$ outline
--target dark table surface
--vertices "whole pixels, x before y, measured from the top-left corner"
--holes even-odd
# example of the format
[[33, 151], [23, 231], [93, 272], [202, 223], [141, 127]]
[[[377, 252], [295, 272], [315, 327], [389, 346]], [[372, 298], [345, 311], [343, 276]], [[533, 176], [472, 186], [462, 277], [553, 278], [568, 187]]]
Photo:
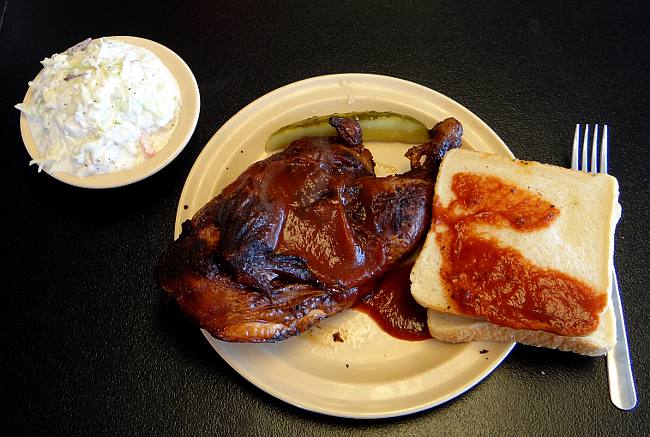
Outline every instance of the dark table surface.
[[[2, 180], [5, 208], [2, 223], [3, 253], [1, 266], [0, 369], [0, 427], [2, 434], [337, 435], [354, 434], [647, 435], [650, 430], [649, 386], [648, 279], [648, 167], [650, 42], [648, 7], [642, 2], [470, 2], [462, 1], [436, 2], [259, 2], [249, 1], [63, 2], [6, 0], [0, 4], [0, 61], [2, 65]], [[493, 128], [518, 158], [567, 166], [575, 122], [610, 124], [611, 173], [619, 179], [623, 214], [616, 233], [616, 261], [625, 309], [639, 401], [633, 412], [619, 411], [609, 401], [605, 357], [593, 358], [518, 345], [498, 369], [471, 391], [441, 406], [407, 417], [367, 421], [344, 420], [303, 411], [262, 392], [230, 368], [163, 294], [152, 278], [152, 264], [172, 236], [178, 199], [191, 166], [213, 133], [242, 107], [275, 88], [307, 77], [340, 72], [376, 73], [403, 78], [438, 91], [467, 107]], [[202, 110], [194, 136], [179, 157], [161, 172], [139, 183], [116, 189], [88, 190], [65, 185], [27, 165], [29, 159], [21, 140], [15, 103], [21, 101], [29, 81], [38, 73], [41, 59], [91, 36], [132, 35], [155, 40], [177, 52], [194, 71], [201, 93]]]

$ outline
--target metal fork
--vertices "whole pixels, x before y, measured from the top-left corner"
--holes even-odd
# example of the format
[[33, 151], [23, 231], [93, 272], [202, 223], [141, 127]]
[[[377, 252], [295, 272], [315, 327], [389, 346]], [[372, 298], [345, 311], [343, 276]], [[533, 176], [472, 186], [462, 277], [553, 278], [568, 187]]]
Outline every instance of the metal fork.
[[[621, 302], [616, 273], [612, 270], [612, 290], [611, 294], [616, 323], [616, 344], [613, 350], [607, 354], [607, 363], [610, 397], [614, 405], [623, 410], [629, 410], [635, 407], [637, 400], [630, 359]], [[603, 132], [601, 137], [600, 156], [600, 168], [598, 168], [598, 142], [599, 126], [595, 124], [592, 138], [591, 157], [589, 161], [589, 124], [585, 125], [584, 134], [582, 142], [582, 149], [580, 154], [580, 125], [578, 124], [575, 131], [572, 154], [572, 163], [570, 167], [574, 170], [607, 173], [607, 161], [608, 129], [607, 125], [603, 125]], [[588, 161], [592, 163], [588, 168]]]

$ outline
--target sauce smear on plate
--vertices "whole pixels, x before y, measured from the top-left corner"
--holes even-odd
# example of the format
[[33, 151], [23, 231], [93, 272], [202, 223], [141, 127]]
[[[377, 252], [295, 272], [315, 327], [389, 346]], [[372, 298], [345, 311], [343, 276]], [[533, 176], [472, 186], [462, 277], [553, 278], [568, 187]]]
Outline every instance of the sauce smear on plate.
[[381, 327], [383, 331], [398, 339], [413, 341], [431, 339], [427, 325], [427, 313], [425, 308], [421, 306], [415, 301], [410, 292], [410, 282], [409, 277], [413, 264], [412, 262], [393, 269], [382, 279], [376, 292], [355, 308], [367, 314]]

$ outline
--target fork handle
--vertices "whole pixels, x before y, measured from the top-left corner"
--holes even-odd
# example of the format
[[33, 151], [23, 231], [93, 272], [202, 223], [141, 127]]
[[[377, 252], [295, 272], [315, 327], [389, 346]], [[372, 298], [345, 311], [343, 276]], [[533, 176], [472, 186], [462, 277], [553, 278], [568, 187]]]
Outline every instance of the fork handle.
[[612, 351], [607, 354], [607, 363], [610, 397], [614, 405], [620, 409], [625, 410], [630, 410], [635, 407], [637, 400], [634, 381], [631, 367], [621, 302], [616, 274], [613, 270], [612, 285], [612, 297], [613, 309], [615, 313], [616, 325], [616, 343]]

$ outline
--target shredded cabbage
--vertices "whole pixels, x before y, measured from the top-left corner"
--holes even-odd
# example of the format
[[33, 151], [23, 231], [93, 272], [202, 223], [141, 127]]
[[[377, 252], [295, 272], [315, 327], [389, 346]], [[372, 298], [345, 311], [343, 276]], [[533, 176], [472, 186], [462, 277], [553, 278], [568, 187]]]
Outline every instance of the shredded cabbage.
[[43, 69], [29, 85], [32, 90], [31, 100], [15, 106], [27, 116], [31, 132], [42, 155], [29, 163], [39, 165], [39, 170], [68, 172], [80, 176], [90, 175], [131, 168], [159, 152], [166, 144], [177, 122], [181, 103], [179, 87], [173, 75], [153, 53], [146, 49], [111, 38], [102, 38], [94, 40], [86, 40], [60, 54], [55, 54], [42, 61]]

